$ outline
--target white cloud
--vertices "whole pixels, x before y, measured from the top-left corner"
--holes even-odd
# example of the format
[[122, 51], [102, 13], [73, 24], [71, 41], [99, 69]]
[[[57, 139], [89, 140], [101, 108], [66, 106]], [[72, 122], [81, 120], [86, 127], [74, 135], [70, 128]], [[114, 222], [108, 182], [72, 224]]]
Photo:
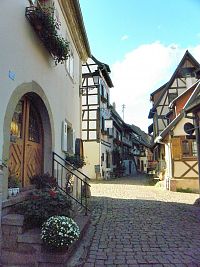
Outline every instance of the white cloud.
[[116, 108], [119, 114], [122, 116], [122, 104], [126, 105], [124, 118], [125, 122], [136, 125], [147, 132], [147, 129], [151, 122], [148, 118], [149, 109], [151, 108], [150, 98], [150, 94], [162, 85], [167, 82], [173, 73], [183, 55], [187, 49], [200, 63], [200, 46], [183, 49], [179, 48], [177, 44], [173, 44], [169, 46], [166, 46], [157, 41], [151, 44], [146, 44], [142, 45], [125, 55], [123, 60], [117, 62], [111, 66], [111, 76], [114, 86], [111, 90], [111, 101], [116, 103]]
[[121, 37], [121, 41], [127, 40], [129, 37], [128, 35], [125, 35]]

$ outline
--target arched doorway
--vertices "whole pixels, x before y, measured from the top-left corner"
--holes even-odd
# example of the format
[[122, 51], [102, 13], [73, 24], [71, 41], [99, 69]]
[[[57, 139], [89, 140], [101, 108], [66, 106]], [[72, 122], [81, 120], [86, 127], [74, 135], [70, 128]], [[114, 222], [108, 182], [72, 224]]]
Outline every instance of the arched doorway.
[[30, 185], [29, 178], [34, 175], [43, 173], [43, 132], [42, 121], [38, 110], [34, 104], [34, 102], [30, 95], [27, 94], [21, 98], [16, 107], [13, 115], [11, 124], [10, 129], [10, 137], [9, 160], [9, 174], [19, 176], [22, 186], [26, 186]]

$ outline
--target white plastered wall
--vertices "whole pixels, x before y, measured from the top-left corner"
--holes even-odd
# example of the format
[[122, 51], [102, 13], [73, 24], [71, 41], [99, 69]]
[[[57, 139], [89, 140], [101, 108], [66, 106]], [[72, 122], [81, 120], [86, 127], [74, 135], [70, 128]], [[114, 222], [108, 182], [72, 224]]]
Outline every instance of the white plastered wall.
[[94, 142], [84, 142], [83, 145], [84, 145], [84, 149], [85, 161], [86, 165], [83, 167], [83, 171], [88, 177], [92, 179], [96, 179], [97, 177], [95, 171], [95, 165], [101, 165], [100, 145], [100, 143]]
[[[64, 64], [59, 64], [56, 66], [51, 56], [41, 42], [25, 17], [25, 9], [28, 5], [28, 1], [24, 0], [19, 1], [8, 0], [1, 1], [0, 16], [0, 30], [1, 34], [0, 51], [0, 140], [0, 159], [8, 157], [8, 145], [5, 141], [9, 135], [8, 126], [11, 122], [12, 114], [7, 115], [6, 112], [13, 111], [19, 99], [26, 93], [31, 92], [31, 86], [35, 88], [35, 92], [39, 95], [44, 102], [48, 102], [48, 107], [52, 130], [52, 150], [63, 156], [61, 149], [61, 133], [62, 121], [65, 119], [71, 123], [76, 137], [80, 137], [80, 99], [79, 95], [80, 67], [81, 63], [75, 47], [70, 37], [70, 43], [73, 50], [74, 58], [74, 79], [71, 79], [65, 68]], [[55, 1], [57, 10], [60, 14], [59, 17], [62, 26], [61, 31], [63, 35], [67, 32], [67, 26], [62, 15], [57, 1]], [[8, 77], [10, 70], [15, 76], [13, 80]], [[13, 99], [13, 93], [15, 96]]]

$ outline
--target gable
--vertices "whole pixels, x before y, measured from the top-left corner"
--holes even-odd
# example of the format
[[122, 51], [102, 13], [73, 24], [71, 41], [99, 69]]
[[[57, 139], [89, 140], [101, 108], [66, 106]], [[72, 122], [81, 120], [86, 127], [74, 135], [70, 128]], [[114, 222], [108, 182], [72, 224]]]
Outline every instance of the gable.
[[[195, 72], [200, 66], [199, 64], [191, 54], [187, 51], [186, 52], [179, 64], [177, 68], [166, 85], [157, 101], [154, 105], [156, 107], [159, 105], [166, 91], [167, 91], [171, 88], [176, 88], [177, 90], [178, 95], [180, 95], [187, 87], [187, 81], [186, 81], [188, 77], [193, 77], [195, 76]], [[193, 81], [192, 79], [192, 82], [195, 82], [195, 77]], [[184, 89], [182, 91], [177, 88]]]
[[180, 67], [177, 74], [177, 77], [195, 77], [195, 70], [197, 70], [197, 68], [196, 64], [193, 64], [195, 63], [190, 60], [192, 59], [186, 59]]

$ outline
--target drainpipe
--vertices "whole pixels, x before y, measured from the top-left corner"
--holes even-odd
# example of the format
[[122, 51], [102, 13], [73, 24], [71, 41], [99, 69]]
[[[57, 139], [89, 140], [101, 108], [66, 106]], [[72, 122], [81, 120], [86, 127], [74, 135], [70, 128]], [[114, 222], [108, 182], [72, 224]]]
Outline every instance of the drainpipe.
[[170, 144], [165, 143], [161, 141], [162, 137], [160, 136], [158, 136], [155, 141], [160, 144], [167, 145], [168, 149], [168, 158], [169, 166], [169, 170], [167, 178], [167, 182], [165, 184], [165, 189], [171, 190], [170, 189], [170, 181], [172, 177], [172, 162], [170, 154], [171, 155], [169, 152], [170, 152]]
[[200, 135], [199, 122], [199, 118], [198, 114], [195, 114], [194, 122], [195, 124], [195, 128], [194, 126], [195, 130], [196, 139], [197, 147], [197, 153], [198, 165], [199, 181], [199, 197], [200, 195]]

